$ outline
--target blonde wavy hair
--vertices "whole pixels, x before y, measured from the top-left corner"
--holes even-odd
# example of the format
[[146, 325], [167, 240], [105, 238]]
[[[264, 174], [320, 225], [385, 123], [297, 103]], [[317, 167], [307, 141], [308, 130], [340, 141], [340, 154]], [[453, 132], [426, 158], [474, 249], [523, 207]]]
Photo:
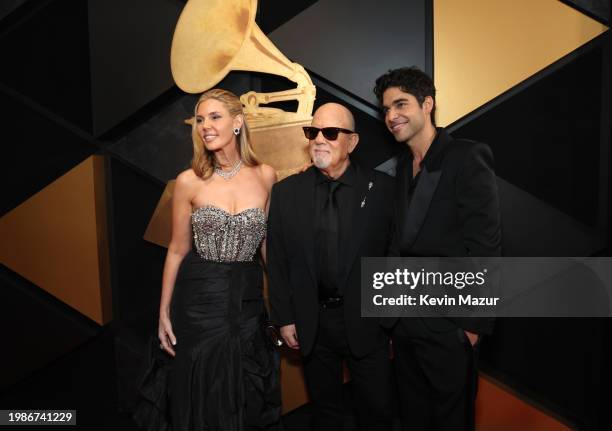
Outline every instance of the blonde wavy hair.
[[[243, 115], [243, 123], [238, 136], [238, 149], [241, 161], [245, 165], [250, 167], [259, 165], [260, 163], [253, 150], [250, 143], [250, 132], [240, 99], [233, 93], [229, 91], [221, 89], [211, 89], [202, 94], [195, 105], [194, 116], [197, 116], [197, 111], [200, 104], [205, 101], [210, 99], [214, 99], [222, 103], [229, 112], [233, 119], [238, 115]], [[191, 167], [197, 175], [203, 179], [211, 177], [214, 171], [215, 161], [213, 152], [207, 150], [205, 145], [201, 137], [197, 131], [197, 122], [194, 117], [192, 128], [193, 151], [194, 151]]]

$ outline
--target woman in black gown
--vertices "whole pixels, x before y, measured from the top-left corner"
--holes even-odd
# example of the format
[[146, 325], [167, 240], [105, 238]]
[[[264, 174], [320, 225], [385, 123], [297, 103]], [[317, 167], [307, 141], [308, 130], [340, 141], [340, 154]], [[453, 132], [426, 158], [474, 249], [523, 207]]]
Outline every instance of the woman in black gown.
[[144, 429], [181, 431], [194, 430], [279, 430], [280, 424], [279, 360], [271, 341], [266, 334], [266, 313], [262, 297], [263, 276], [261, 267], [256, 260], [256, 252], [260, 248], [265, 259], [265, 243], [266, 219], [270, 190], [276, 179], [275, 171], [269, 166], [258, 163], [249, 144], [249, 132], [240, 100], [231, 92], [215, 89], [203, 93], [196, 105], [192, 134], [194, 150], [192, 167], [177, 176], [172, 205], [172, 238], [164, 265], [158, 334], [160, 345], [141, 388], [142, 400], [134, 416], [137, 423]]

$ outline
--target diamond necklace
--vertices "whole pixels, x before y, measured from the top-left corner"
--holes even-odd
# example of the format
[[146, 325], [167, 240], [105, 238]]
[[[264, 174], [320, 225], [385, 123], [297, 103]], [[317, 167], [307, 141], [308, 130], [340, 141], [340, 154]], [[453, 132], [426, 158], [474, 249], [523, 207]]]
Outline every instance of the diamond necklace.
[[230, 171], [226, 172], [222, 170], [222, 169], [219, 165], [215, 165], [214, 172], [225, 180], [229, 180], [235, 176], [239, 171], [242, 165], [242, 160], [239, 160], [233, 167]]

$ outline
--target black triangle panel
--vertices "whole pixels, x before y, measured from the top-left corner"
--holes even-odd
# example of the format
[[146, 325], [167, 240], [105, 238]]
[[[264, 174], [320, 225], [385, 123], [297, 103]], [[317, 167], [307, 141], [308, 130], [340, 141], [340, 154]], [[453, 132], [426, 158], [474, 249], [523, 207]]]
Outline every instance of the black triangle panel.
[[266, 34], [274, 30], [317, 2], [317, 0], [294, 0], [290, 1], [282, 0], [260, 0], [258, 6], [257, 22], [262, 31]]
[[[36, 372], [0, 395], [0, 403], [4, 409], [22, 410], [27, 409], [54, 409], [58, 410], [69, 409], [76, 411], [76, 426], [52, 426], [56, 429], [98, 431], [116, 430], [127, 431], [135, 431], [139, 429], [132, 420], [130, 413], [118, 410], [114, 341], [112, 328], [105, 327], [99, 334], [51, 363], [45, 368]], [[25, 429], [21, 426], [8, 426], [4, 429]], [[53, 342], [54, 338], [49, 338], [47, 342]]]
[[114, 361], [117, 402], [114, 410], [133, 411], [139, 400], [138, 388], [146, 370], [152, 341], [157, 350], [157, 329], [162, 273], [166, 249], [146, 241], [143, 236], [164, 189], [161, 183], [112, 156], [108, 160], [107, 177], [110, 227], [109, 232], [110, 236], [109, 241], [113, 278], [112, 287], [113, 291], [114, 345], [115, 357]]
[[373, 90], [375, 80], [389, 69], [415, 65], [428, 72], [432, 72], [432, 0], [389, 0], [380, 4], [376, 2], [341, 0], [320, 0], [296, 16], [289, 25], [281, 26], [269, 34], [270, 38], [287, 57], [301, 64], [308, 70], [352, 96], [362, 100], [372, 106], [378, 106]]
[[[484, 339], [481, 347], [480, 368], [489, 375], [509, 386], [541, 409], [551, 412], [563, 421], [570, 424], [569, 429], [582, 430], [602, 430], [610, 428], [601, 424], [598, 416], [609, 418], [608, 410], [598, 406], [601, 394], [608, 388], [602, 377], [602, 370], [606, 366], [606, 357], [603, 353], [603, 344], [610, 329], [606, 319], [584, 318], [507, 318], [496, 320], [494, 335]], [[579, 349], [569, 340], [579, 340], [590, 348]]]
[[2, 67], [0, 67], [0, 82], [8, 87], [29, 98], [84, 130], [91, 131], [92, 123], [89, 47], [87, 2], [80, 0], [57, 0], [48, 2], [46, 6], [38, 8], [22, 20], [0, 33], [0, 52], [2, 52]]
[[113, 128], [174, 86], [170, 68], [170, 57], [171, 43], [177, 21], [184, 4], [178, 1], [158, 0], [88, 0], [90, 47], [91, 45], [91, 68], [93, 124], [93, 134], [98, 137]]
[[599, 21], [609, 26], [610, 14], [610, 0], [561, 0], [562, 2]]
[[130, 166], [114, 157], [110, 157], [110, 167], [107, 171], [109, 188], [108, 196], [111, 225], [110, 234], [111, 260], [114, 274], [113, 289], [114, 310], [113, 315], [115, 320], [123, 319], [135, 320], [146, 311], [155, 315], [158, 310], [161, 287], [161, 277], [166, 249], [145, 241], [143, 237], [146, 229], [164, 189], [162, 184], [142, 174]]
[[[173, 89], [137, 112], [103, 137], [104, 140], [115, 142], [105, 144], [109, 152], [118, 156], [123, 160], [145, 172], [163, 183], [175, 178], [179, 173], [189, 167], [193, 152], [190, 126], [185, 124], [185, 120], [194, 116], [194, 108], [199, 96], [185, 93], [177, 89]], [[233, 92], [238, 96], [249, 91], [253, 88], [253, 79], [248, 72], [231, 72], [215, 87], [222, 88]]]
[[3, 196], [0, 208], [0, 217], [21, 203], [94, 153], [98, 148], [86, 138], [71, 131], [12, 97], [0, 91], [0, 110], [3, 114], [3, 142], [0, 159], [0, 177], [3, 189]]
[[[602, 104], [602, 47], [597, 43], [563, 66], [533, 83], [454, 131], [454, 136], [474, 139], [488, 143], [494, 151], [497, 175], [512, 184], [588, 226], [595, 227], [598, 223], [600, 179], [601, 114]], [[515, 211], [521, 211], [521, 207], [515, 207]]]
[[100, 327], [94, 322], [4, 266], [0, 264], [0, 314], [5, 327], [3, 342], [8, 350], [12, 352], [3, 358], [3, 365], [0, 369], [0, 394], [37, 370], [46, 366], [54, 360], [70, 351], [97, 333]]
[[148, 120], [131, 131], [107, 148], [111, 153], [118, 155], [124, 160], [148, 173], [163, 183], [175, 178], [179, 172], [188, 168], [193, 152], [191, 137], [191, 127], [183, 122], [193, 116], [193, 108], [199, 96], [193, 95], [183, 95], [177, 100], [164, 108]]
[[[175, 178], [179, 173], [189, 167], [193, 152], [190, 127], [184, 121], [194, 116], [194, 108], [199, 96], [185, 93], [176, 86], [166, 92], [138, 110], [100, 137], [98, 143], [108, 151], [138, 170], [163, 183]], [[260, 84], [258, 78], [247, 72], [230, 72], [216, 87], [231, 91], [238, 95], [248, 92]]]
[[3, 0], [0, 4], [0, 20], [1, 20], [5, 17], [10, 14], [25, 3], [26, 3], [27, 0]]

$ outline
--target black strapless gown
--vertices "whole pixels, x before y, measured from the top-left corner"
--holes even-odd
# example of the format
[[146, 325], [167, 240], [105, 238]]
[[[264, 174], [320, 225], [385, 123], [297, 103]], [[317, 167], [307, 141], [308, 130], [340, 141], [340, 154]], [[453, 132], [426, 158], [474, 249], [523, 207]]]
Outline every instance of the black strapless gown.
[[254, 211], [232, 215], [214, 207], [205, 207], [195, 211], [192, 219], [196, 252], [190, 252], [182, 262], [175, 285], [171, 308], [171, 318], [177, 342], [175, 359], [159, 349], [157, 339], [152, 350], [152, 360], [141, 389], [142, 400], [134, 415], [135, 420], [143, 429], [180, 431], [205, 430], [225, 431], [260, 430], [281, 430], [280, 417], [281, 408], [279, 374], [279, 357], [266, 331], [267, 316], [262, 297], [263, 275], [260, 265], [253, 261], [214, 261], [204, 259], [217, 253], [216, 259], [253, 254], [251, 248], [258, 246], [265, 231], [260, 229], [265, 220], [263, 212]]

